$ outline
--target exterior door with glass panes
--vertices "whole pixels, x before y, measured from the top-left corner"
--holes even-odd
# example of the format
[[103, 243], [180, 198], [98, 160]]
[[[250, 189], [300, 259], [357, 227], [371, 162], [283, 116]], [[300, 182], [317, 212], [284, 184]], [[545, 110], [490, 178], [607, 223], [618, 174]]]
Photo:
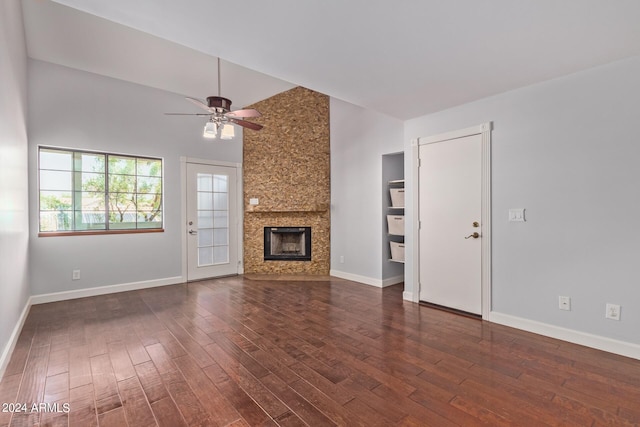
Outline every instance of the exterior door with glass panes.
[[187, 280], [196, 280], [234, 274], [238, 274], [237, 195], [237, 187], [236, 168], [232, 167], [187, 163], [187, 221], [185, 231], [187, 235]]

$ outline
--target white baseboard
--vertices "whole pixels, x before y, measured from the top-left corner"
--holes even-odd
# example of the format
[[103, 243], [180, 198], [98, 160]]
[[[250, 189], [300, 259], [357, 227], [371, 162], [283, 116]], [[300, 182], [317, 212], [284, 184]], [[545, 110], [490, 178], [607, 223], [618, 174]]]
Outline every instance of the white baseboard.
[[640, 360], [640, 345], [591, 334], [527, 319], [492, 311], [489, 314], [489, 321], [507, 326], [581, 345]]
[[402, 296], [404, 300], [412, 302], [415, 302], [413, 298], [413, 292], [405, 291], [404, 291]]
[[339, 278], [343, 279], [357, 282], [380, 288], [389, 286], [404, 282], [404, 275], [396, 276], [383, 280], [354, 274], [340, 271], [336, 270], [330, 270], [330, 275]]
[[332, 276], [343, 279], [353, 281], [360, 283], [365, 284], [376, 287], [382, 288], [383, 284], [382, 280], [373, 278], [340, 271], [336, 270], [330, 270], [330, 276]]
[[170, 285], [185, 282], [181, 276], [174, 277], [121, 284], [111, 285], [60, 292], [46, 294], [34, 295], [29, 299], [32, 305], [81, 298], [102, 295], [120, 292]]
[[29, 311], [31, 304], [31, 297], [27, 301], [23, 310], [3, 351], [0, 357], [0, 381], [3, 377], [9, 362], [10, 358], [17, 343], [18, 338], [21, 332]]
[[400, 276], [396, 276], [382, 280], [382, 287], [384, 287], [389, 286], [405, 282], [404, 281], [404, 275], [398, 275]]

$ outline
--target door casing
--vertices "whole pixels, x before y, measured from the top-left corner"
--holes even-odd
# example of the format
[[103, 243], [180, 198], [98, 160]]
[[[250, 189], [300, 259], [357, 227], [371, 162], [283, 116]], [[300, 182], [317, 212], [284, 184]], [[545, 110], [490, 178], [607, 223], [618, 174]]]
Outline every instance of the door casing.
[[180, 164], [181, 186], [181, 245], [182, 249], [181, 272], [182, 282], [188, 281], [188, 271], [187, 246], [188, 242], [187, 197], [187, 163], [229, 167], [235, 168], [237, 184], [236, 188], [237, 220], [237, 253], [238, 265], [237, 274], [243, 274], [243, 212], [242, 165], [238, 163], [211, 160], [186, 157], [180, 157]]
[[[419, 221], [420, 216], [418, 200], [419, 196], [419, 145], [445, 141], [480, 134], [482, 138], [481, 173], [481, 219], [482, 229], [481, 252], [481, 270], [482, 318], [488, 321], [491, 308], [491, 224], [492, 219], [491, 214], [491, 138], [492, 122], [487, 122], [476, 126], [426, 137], [421, 137], [412, 141], [412, 158], [417, 160], [413, 164], [412, 179], [413, 188], [412, 195], [414, 201], [413, 206], [414, 230], [418, 231], [420, 226]], [[420, 291], [419, 279], [420, 275], [420, 242], [416, 234], [412, 244], [413, 260], [413, 273], [414, 283], [413, 301], [418, 302]]]

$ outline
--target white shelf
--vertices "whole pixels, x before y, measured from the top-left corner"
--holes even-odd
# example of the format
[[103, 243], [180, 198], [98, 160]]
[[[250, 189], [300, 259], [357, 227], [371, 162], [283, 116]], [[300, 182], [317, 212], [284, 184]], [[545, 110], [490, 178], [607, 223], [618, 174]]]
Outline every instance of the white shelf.
[[399, 180], [394, 180], [388, 181], [388, 184], [404, 184], [405, 182], [404, 178]]
[[388, 209], [405, 209], [405, 207], [404, 206], [400, 207], [396, 206], [388, 206]]
[[394, 262], [402, 264], [406, 263], [405, 262], [400, 260], [389, 259], [390, 262]]

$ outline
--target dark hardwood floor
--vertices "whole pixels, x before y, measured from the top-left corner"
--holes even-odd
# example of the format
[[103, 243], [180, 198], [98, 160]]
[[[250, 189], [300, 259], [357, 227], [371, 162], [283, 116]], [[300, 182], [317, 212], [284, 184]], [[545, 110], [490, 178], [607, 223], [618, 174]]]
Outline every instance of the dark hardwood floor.
[[[33, 306], [0, 386], [0, 402], [28, 404], [28, 412], [0, 412], [0, 426], [155, 426], [215, 425], [224, 426], [296, 426], [301, 425], [382, 426], [567, 425], [571, 426], [640, 425], [640, 361], [618, 356], [402, 301], [399, 285], [382, 290], [342, 280], [299, 282], [255, 280], [233, 277]], [[42, 411], [31, 411], [31, 403], [50, 403]]]

